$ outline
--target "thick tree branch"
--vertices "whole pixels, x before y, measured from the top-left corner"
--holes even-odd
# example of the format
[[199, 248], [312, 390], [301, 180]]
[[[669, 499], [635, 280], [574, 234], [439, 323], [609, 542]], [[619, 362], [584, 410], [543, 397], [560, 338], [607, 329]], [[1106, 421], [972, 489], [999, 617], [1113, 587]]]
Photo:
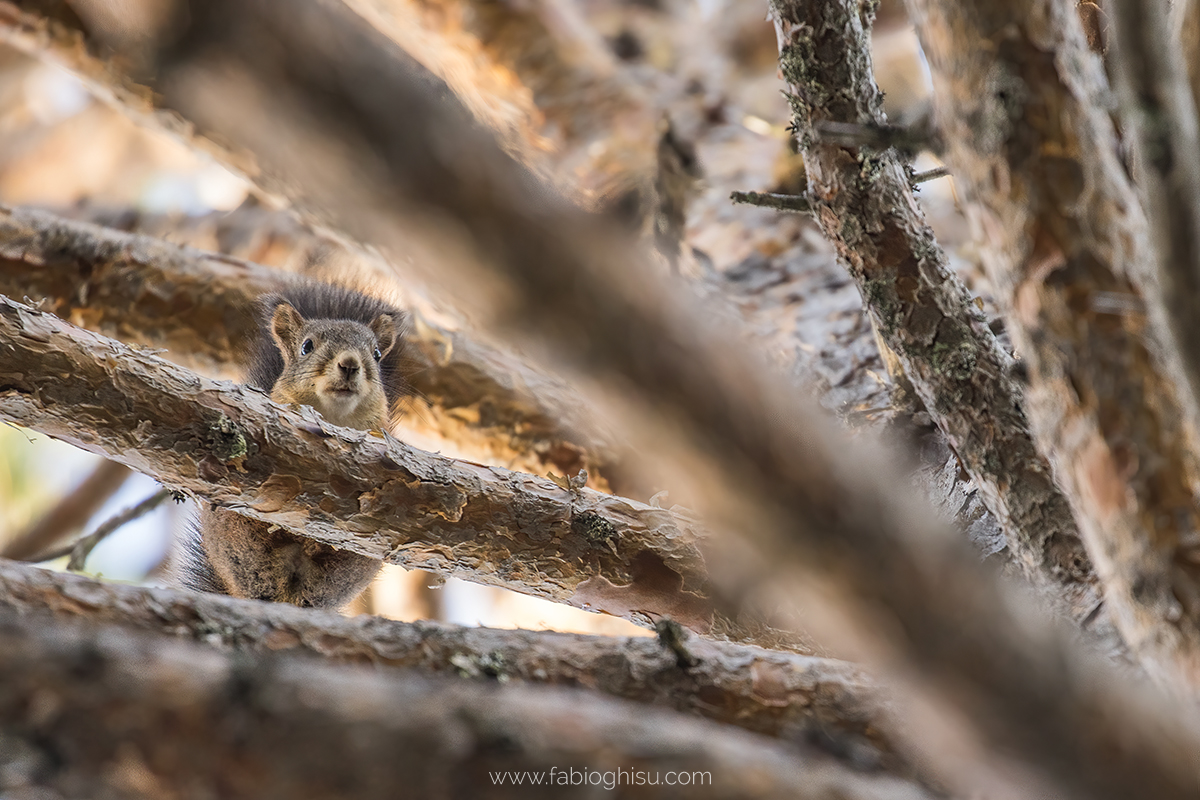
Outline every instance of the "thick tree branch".
[[[561, 205], [467, 123], [463, 112], [429, 93], [387, 41], [335, 3], [268, 0], [207, 0], [187, 5], [191, 26], [159, 54], [156, 83], [169, 105], [269, 160], [269, 169], [289, 178], [292, 196], [363, 239], [401, 247], [395, 222], [404, 215], [443, 212], [471, 233], [472, 246], [512, 282], [491, 298], [505, 301], [505, 319], [538, 330], [545, 342], [621, 384], [652, 418], [650, 429], [680, 446], [679, 431], [698, 446], [688, 457], [689, 470], [717, 476], [709, 502], [728, 524], [753, 538], [770, 566], [771, 585], [821, 592], [820, 600], [806, 593], [823, 636], [869, 649], [873, 660], [897, 668], [946, 718], [978, 735], [941, 740], [966, 764], [981, 768], [1004, 752], [1033, 766], [1063, 794], [1099, 798], [1193, 798], [1200, 787], [1190, 759], [1200, 741], [1166, 709], [1097, 674], [1082, 675], [1074, 646], [1021, 613], [965, 546], [899, 498], [883, 457], [862, 460], [781, 386], [710, 317], [700, 322], [603, 223]], [[848, 30], [859, 3], [828, 4]], [[468, 272], [450, 257], [443, 269], [460, 278]], [[942, 748], [935, 748], [948, 772], [955, 771]]]
[[96, 799], [185, 797], [393, 799], [397, 796], [464, 798], [595, 797], [595, 784], [539, 788], [496, 781], [495, 771], [583, 770], [627, 774], [622, 792], [637, 797], [679, 797], [682, 790], [660, 775], [657, 786], [627, 785], [630, 771], [706, 773], [709, 777], [685, 789], [687, 797], [895, 800], [930, 796], [916, 785], [892, 778], [857, 774], [828, 758], [799, 756], [793, 747], [714, 723], [575, 691], [523, 686], [488, 686], [461, 680], [434, 680], [398, 672], [379, 674], [367, 670], [248, 652], [230, 654], [119, 628], [88, 629], [6, 610], [0, 614], [0, 716], [5, 722], [0, 761], [6, 794], [53, 790], [59, 797]]
[[[1138, 161], [1137, 175], [1145, 196], [1156, 260], [1154, 264], [1159, 290], [1155, 299], [1165, 307], [1166, 325], [1174, 339], [1175, 350], [1181, 357], [1183, 383], [1180, 388], [1192, 409], [1200, 392], [1200, 123], [1177, 30], [1173, 30], [1167, 5], [1114, 0], [1109, 6], [1114, 18], [1110, 59], [1123, 100], [1123, 116], [1139, 143], [1133, 149]], [[1191, 0], [1179, 0], [1179, 5], [1186, 6]]]
[[1057, 476], [1071, 500], [1104, 585], [1106, 601], [1122, 634], [1147, 671], [1164, 681], [1194, 691], [1200, 688], [1200, 583], [1195, 567], [1200, 514], [1192, 488], [1196, 472], [1185, 423], [1195, 418], [1178, 394], [1171, 354], [1154, 322], [1158, 299], [1144, 288], [1155, 264], [1138, 198], [1118, 157], [1118, 148], [1107, 106], [1108, 85], [1097, 57], [1090, 52], [1074, 7], [1070, 2], [1004, 4], [934, 0], [912, 0], [909, 5], [933, 70], [939, 114], [955, 176], [970, 192], [986, 265], [1010, 320], [1009, 329], [1030, 370], [1029, 407], [1042, 450], [1054, 456]]
[[649, 626], [657, 616], [669, 616], [697, 632], [775, 647], [806, 648], [797, 637], [768, 628], [749, 617], [732, 619], [713, 596], [699, 525], [671, 512], [591, 490], [565, 491], [549, 480], [418, 451], [384, 434], [331, 427], [313, 412], [286, 413], [259, 391], [208, 379], [0, 296], [0, 419], [34, 429], [123, 463], [174, 488], [194, 493], [238, 512], [371, 557], [614, 614]]
[[23, 613], [47, 611], [59, 619], [135, 628], [201, 641], [242, 652], [312, 654], [334, 662], [418, 669], [423, 672], [587, 688], [617, 697], [688, 713], [781, 739], [829, 746], [856, 764], [882, 766], [893, 772], [908, 770], [883, 731], [889, 728], [876, 687], [849, 663], [690, 638], [685, 645], [699, 662], [685, 670], [676, 666], [676, 658], [653, 638], [619, 638], [545, 632], [461, 627], [430, 622], [402, 623], [371, 616], [345, 617], [332, 612], [303, 610], [287, 605], [98, 582], [88, 578], [0, 561], [0, 607]]
[[[45, 308], [79, 325], [127, 342], [167, 349], [172, 360], [210, 372], [226, 372], [244, 358], [259, 330], [255, 303], [261, 295], [278, 290], [294, 277], [278, 270], [149, 238], [73, 221], [32, 209], [0, 209], [0, 294], [48, 303]], [[432, 404], [431, 413], [452, 416], [451, 430], [473, 417], [483, 433], [504, 438], [506, 449], [524, 451], [560, 470], [586, 468], [603, 478], [615, 458], [615, 447], [588, 416], [581, 400], [567, 387], [503, 353], [473, 341], [413, 308], [408, 309], [414, 320], [408, 339], [410, 356], [406, 369], [414, 389]]]
[[1002, 349], [939, 246], [914, 197], [906, 165], [898, 151], [851, 146], [825, 135], [830, 127], [883, 130], [882, 97], [872, 75], [869, 32], [856, 14], [838, 11], [829, 3], [808, 4], [777, 0], [773, 6], [782, 70], [789, 88], [796, 130], [803, 149], [813, 214], [857, 284], [865, 306], [886, 344], [897, 354], [912, 385], [980, 491], [1006, 535], [1012, 558], [1033, 581], [1055, 585], [1076, 622], [1084, 620], [1100, 602], [1095, 576], [1066, 499], [1054, 483], [1048, 462], [1037, 452], [1023, 411], [1020, 388], [1010, 375], [1012, 360]]

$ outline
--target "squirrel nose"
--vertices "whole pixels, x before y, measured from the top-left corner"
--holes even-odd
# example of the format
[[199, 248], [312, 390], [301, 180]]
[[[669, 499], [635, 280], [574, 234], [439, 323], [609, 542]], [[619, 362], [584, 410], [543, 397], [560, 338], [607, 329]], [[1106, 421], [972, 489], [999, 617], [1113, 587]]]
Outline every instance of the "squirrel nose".
[[354, 378], [361, 369], [361, 365], [357, 358], [350, 356], [346, 356], [339, 362], [338, 367], [343, 379], [348, 380]]

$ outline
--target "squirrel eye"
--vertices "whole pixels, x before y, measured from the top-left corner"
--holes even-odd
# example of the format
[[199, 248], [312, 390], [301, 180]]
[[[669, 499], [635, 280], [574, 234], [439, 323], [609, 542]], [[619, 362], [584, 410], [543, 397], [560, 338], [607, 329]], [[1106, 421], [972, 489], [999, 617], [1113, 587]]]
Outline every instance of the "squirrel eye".
[[302, 356], [310, 353], [313, 351], [314, 345], [312, 339], [306, 339], [302, 344], [300, 349], [300, 353]]
[[373, 352], [373, 357], [377, 362], [381, 360], [382, 354], [380, 350], [377, 347]]

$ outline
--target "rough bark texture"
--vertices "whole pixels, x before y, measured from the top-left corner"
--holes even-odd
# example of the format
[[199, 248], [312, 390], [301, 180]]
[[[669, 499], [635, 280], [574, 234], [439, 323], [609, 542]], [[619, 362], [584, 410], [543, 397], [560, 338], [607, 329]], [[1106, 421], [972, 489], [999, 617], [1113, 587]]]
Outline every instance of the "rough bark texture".
[[[169, 359], [219, 375], [243, 364], [259, 326], [254, 304], [261, 295], [278, 290], [294, 277], [278, 270], [137, 235], [119, 232], [29, 209], [0, 209], [0, 293], [19, 300], [26, 296], [73, 323], [129, 343], [167, 349]], [[453, 416], [455, 427], [467, 420], [487, 435], [505, 439], [506, 449], [527, 453], [558, 470], [574, 474], [582, 467], [604, 479], [615, 457], [615, 445], [601, 434], [569, 387], [542, 375], [509, 355], [480, 344], [410, 306], [409, 360], [404, 369], [413, 388], [431, 404], [430, 413]], [[615, 477], [608, 483], [622, 489]]]
[[0, 561], [0, 607], [23, 613], [47, 611], [60, 620], [115, 625], [171, 635], [241, 652], [316, 655], [333, 662], [411, 668], [427, 673], [591, 689], [620, 698], [676, 710], [789, 741], [821, 747], [863, 768], [883, 767], [895, 773], [909, 771], [884, 733], [888, 726], [876, 686], [851, 664], [693, 638], [684, 644], [699, 662], [687, 669], [678, 666], [676, 656], [656, 639], [591, 636], [534, 631], [469, 628], [429, 622], [405, 623], [370, 616], [344, 617], [335, 613], [298, 609], [294, 606], [97, 582], [88, 578]]
[[[1074, 645], [1021, 613], [963, 543], [899, 499], [884, 458], [859, 459], [754, 359], [730, 341], [718, 319], [698, 320], [605, 225], [558, 203], [485, 139], [393, 55], [393, 45], [336, 3], [241, 0], [189, 4], [190, 27], [159, 55], [156, 83], [169, 105], [270, 161], [269, 169], [287, 176], [293, 197], [364, 239], [395, 245], [399, 215], [444, 212], [471, 233], [472, 246], [512, 282], [495, 298], [508, 302], [506, 320], [536, 328], [544, 341], [642, 400], [664, 437], [681, 431], [698, 446], [688, 466], [718, 477], [710, 502], [769, 559], [770, 573], [755, 582], [787, 581], [792, 590], [824, 589], [822, 633], [841, 642], [871, 643], [873, 661], [890, 663], [944, 712], [977, 735], [942, 740], [941, 745], [965, 748], [947, 769], [980, 768], [1003, 752], [1033, 766], [1063, 794], [1099, 798], [1193, 798], [1200, 787], [1189, 757], [1199, 741], [1170, 712], [1098, 675], [1082, 675]], [[467, 271], [450, 257], [443, 269], [461, 278]], [[262, 48], [267, 39], [284, 43], [280, 48]]]
[[1077, 514], [1115, 621], [1135, 655], [1153, 676], [1191, 692], [1200, 687], [1200, 603], [1195, 536], [1200, 520], [1192, 487], [1195, 474], [1174, 376], [1159, 356], [1168, 350], [1147, 317], [1157, 300], [1145, 283], [1154, 263], [1138, 198], [1121, 163], [1107, 105], [1107, 83], [1098, 59], [1090, 52], [1072, 3], [1007, 3], [914, 0], [909, 4], [933, 70], [941, 124], [954, 174], [971, 196], [970, 212], [984, 242], [984, 259], [1007, 312], [1016, 347], [1029, 365], [1028, 405], [1042, 451], [1053, 455], [1057, 475]]
[[305, 406], [299, 414], [286, 412], [255, 389], [204, 379], [179, 367], [0, 297], [0, 340], [6, 352], [0, 368], [0, 418], [59, 438], [251, 517], [273, 523], [331, 545], [402, 565], [505, 588], [623, 617], [647, 626], [664, 615], [698, 632], [775, 647], [807, 648], [796, 636], [765, 627], [750, 616], [732, 620], [712, 595], [699, 526], [675, 513], [586, 489], [568, 492], [546, 479], [421, 452], [377, 431], [365, 432], [331, 426]]
[[1067, 501], [1053, 481], [1048, 462], [1037, 452], [1021, 404], [1021, 393], [1010, 373], [1013, 361], [1001, 347], [961, 281], [955, 276], [916, 202], [908, 169], [898, 151], [842, 146], [819, 141], [813, 127], [821, 123], [883, 124], [882, 97], [872, 74], [869, 25], [854, 3], [805, 3], [777, 0], [772, 3], [780, 49], [780, 59], [794, 114], [794, 125], [804, 156], [812, 213], [859, 287], [865, 306], [886, 344], [900, 357], [905, 373], [1004, 530], [1012, 556], [1032, 581], [1053, 583], [1077, 623], [1093, 613], [1100, 600], [1095, 576]]
[[[893, 778], [856, 774], [829, 758], [799, 756], [793, 747], [706, 721], [575, 691], [434, 679], [241, 652], [232, 654], [116, 628], [85, 629], [7, 610], [0, 614], [0, 766], [5, 796], [84, 798], [91, 800], [142, 798], [361, 798], [595, 797], [598, 788], [590, 781], [536, 788], [497, 781], [497, 771], [583, 770], [627, 774], [621, 797], [791, 798], [876, 800], [929, 797], [916, 785]], [[704, 772], [710, 777], [685, 786], [667, 785], [666, 771]], [[660, 774], [654, 786], [628, 785], [633, 769]]]

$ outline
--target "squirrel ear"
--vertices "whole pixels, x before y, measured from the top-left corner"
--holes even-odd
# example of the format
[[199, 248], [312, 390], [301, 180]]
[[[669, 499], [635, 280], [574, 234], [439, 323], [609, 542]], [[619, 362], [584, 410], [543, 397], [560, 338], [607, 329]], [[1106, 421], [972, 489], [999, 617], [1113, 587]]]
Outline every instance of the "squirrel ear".
[[397, 336], [397, 326], [395, 316], [387, 314], [380, 314], [370, 323], [369, 327], [376, 336], [381, 353], [385, 356], [390, 352], [396, 342]]
[[286, 365], [290, 363], [295, 356], [305, 319], [287, 302], [281, 302], [275, 307], [271, 320], [271, 332]]

